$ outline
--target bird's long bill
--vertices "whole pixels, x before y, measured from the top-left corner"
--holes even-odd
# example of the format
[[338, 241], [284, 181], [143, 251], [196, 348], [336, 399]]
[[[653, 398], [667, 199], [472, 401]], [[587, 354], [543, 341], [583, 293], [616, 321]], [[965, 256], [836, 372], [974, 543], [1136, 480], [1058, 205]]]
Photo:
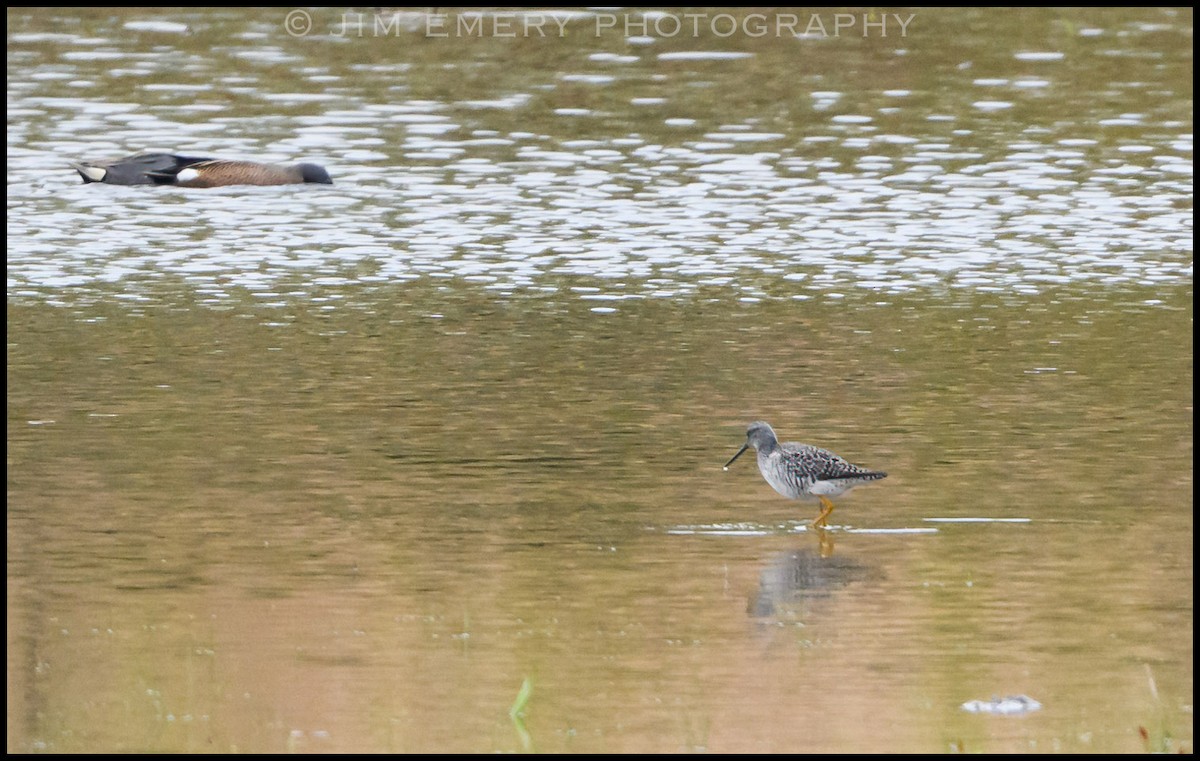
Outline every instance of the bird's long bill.
[[745, 443], [738, 451], [725, 465], [723, 468], [727, 470], [729, 466], [741, 456], [749, 447], [749, 443]]

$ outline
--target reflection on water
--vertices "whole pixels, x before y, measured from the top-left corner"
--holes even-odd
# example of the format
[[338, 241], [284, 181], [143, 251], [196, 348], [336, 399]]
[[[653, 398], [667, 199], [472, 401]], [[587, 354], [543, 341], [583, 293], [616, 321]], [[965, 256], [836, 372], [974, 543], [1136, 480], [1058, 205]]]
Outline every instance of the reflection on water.
[[[600, 10], [574, 10], [563, 37], [440, 39], [419, 33], [420, 12], [384, 37], [334, 35], [340, 11], [314, 12], [310, 34], [284, 27], [286, 10], [13, 9], [8, 13], [8, 747], [9, 751], [474, 752], [845, 752], [1190, 750], [1192, 739], [1192, 361], [1191, 10], [1143, 9], [920, 10], [904, 36], [591, 33]], [[839, 500], [833, 530], [807, 530], [816, 512], [774, 495], [752, 469], [720, 471], [748, 422], [759, 419], [890, 472], [887, 481]], [[83, 186], [66, 162], [147, 149], [328, 165], [333, 187], [187, 189]], [[989, 696], [1031, 696], [1044, 707], [1019, 719], [961, 710]]]
[[868, 569], [855, 560], [828, 552], [824, 543], [819, 553], [808, 549], [783, 553], [772, 559], [762, 573], [758, 592], [751, 602], [748, 612], [755, 617], [778, 617], [785, 611], [792, 613], [794, 606], [801, 606], [801, 611], [796, 614], [803, 620], [806, 613], [812, 612], [811, 607], [805, 609], [806, 604], [828, 597], [845, 585], [868, 577]]

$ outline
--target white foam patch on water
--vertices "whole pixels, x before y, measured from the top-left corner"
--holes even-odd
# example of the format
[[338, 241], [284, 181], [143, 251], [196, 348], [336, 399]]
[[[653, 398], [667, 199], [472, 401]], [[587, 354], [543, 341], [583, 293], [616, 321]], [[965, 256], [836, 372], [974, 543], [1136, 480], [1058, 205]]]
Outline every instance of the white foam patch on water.
[[950, 523], [1028, 523], [1033, 520], [1030, 518], [1003, 518], [981, 517], [942, 517], [940, 518], [922, 518], [927, 522]]
[[844, 528], [840, 530], [846, 533], [863, 534], [933, 534], [938, 533], [938, 529], [934, 528]]
[[190, 30], [186, 24], [174, 22], [149, 20], [147, 21], [130, 21], [125, 23], [124, 27], [131, 30], [173, 34], [179, 34], [186, 33]]
[[664, 61], [718, 61], [743, 59], [753, 57], [754, 53], [746, 52], [722, 51], [679, 51], [661, 53], [657, 55], [658, 59]]
[[1054, 51], [1038, 52], [1032, 51], [1030, 52], [1019, 52], [1014, 54], [1014, 58], [1022, 61], [1049, 62], [1062, 61], [1065, 57], [1065, 53]]
[[762, 526], [754, 524], [738, 523], [730, 524], [704, 524], [688, 526], [679, 526], [667, 528], [664, 533], [678, 535], [700, 535], [733, 536], [737, 537], [746, 536], [767, 536], [777, 533], [777, 529]]

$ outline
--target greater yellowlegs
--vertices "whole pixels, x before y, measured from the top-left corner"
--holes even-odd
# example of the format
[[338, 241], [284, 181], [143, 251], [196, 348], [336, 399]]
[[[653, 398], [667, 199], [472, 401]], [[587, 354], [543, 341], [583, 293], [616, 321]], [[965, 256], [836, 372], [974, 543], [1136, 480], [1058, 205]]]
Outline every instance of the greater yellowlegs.
[[820, 500], [823, 509], [813, 525], [823, 527], [834, 506], [829, 497], [836, 497], [859, 485], [886, 477], [887, 473], [868, 470], [852, 464], [830, 451], [809, 445], [789, 442], [780, 444], [774, 431], [767, 422], [757, 421], [750, 424], [747, 430], [747, 441], [741, 448], [724, 466], [725, 470], [752, 445], [756, 449], [758, 467], [765, 480], [780, 494], [791, 499]]

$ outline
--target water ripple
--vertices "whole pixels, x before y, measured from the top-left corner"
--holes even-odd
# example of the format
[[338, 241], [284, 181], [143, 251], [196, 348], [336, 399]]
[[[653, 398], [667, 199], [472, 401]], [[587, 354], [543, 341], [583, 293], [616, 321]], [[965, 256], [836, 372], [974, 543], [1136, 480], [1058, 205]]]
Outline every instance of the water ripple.
[[[930, 93], [915, 86], [881, 87], [866, 98], [844, 87], [804, 87], [812, 121], [725, 110], [712, 117], [700, 99], [733, 68], [757, 66], [759, 54], [733, 50], [668, 50], [648, 58], [604, 49], [574, 51], [563, 73], [456, 92], [453, 98], [377, 96], [412, 89], [420, 59], [330, 65], [310, 47], [264, 44], [258, 27], [227, 36], [227, 47], [183, 53], [161, 41], [191, 40], [190, 23], [133, 19], [102, 34], [10, 32], [8, 235], [9, 295], [45, 293], [154, 276], [176, 275], [209, 292], [266, 290], [305, 272], [313, 289], [431, 277], [451, 278], [508, 294], [556, 290], [563, 278], [600, 282], [610, 310], [627, 298], [679, 297], [716, 287], [742, 299], [832, 297], [953, 289], [1021, 294], [1062, 286], [1101, 288], [1138, 283], [1187, 283], [1192, 275], [1192, 142], [1190, 122], [1137, 97], [1145, 90], [1112, 83], [1130, 102], [1071, 121], [1044, 115], [1076, 61], [1060, 52], [1017, 50], [1010, 57], [1038, 74], [949, 70], [960, 92], [1000, 96], [929, 102]], [[117, 155], [141, 148], [279, 161], [313, 160], [331, 168], [334, 187], [183, 189], [81, 185], [66, 161]], [[82, 86], [146, 73], [116, 97], [87, 97]], [[276, 66], [297, 67], [304, 76], [281, 86], [268, 77]], [[1035, 125], [1003, 122], [1019, 110]], [[157, 42], [119, 42], [122, 34]]]

